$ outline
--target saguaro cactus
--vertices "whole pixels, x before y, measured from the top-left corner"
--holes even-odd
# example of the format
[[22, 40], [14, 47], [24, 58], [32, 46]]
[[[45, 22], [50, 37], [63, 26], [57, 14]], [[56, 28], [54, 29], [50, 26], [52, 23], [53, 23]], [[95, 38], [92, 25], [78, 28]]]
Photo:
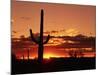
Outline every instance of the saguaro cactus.
[[41, 63], [42, 63], [43, 59], [43, 44], [45, 44], [49, 41], [50, 35], [48, 35], [46, 40], [44, 42], [43, 39], [43, 22], [44, 12], [42, 8], [41, 12], [40, 25], [40, 34], [39, 38], [38, 36], [39, 40], [36, 40], [33, 35], [31, 28], [30, 30], [30, 34], [32, 41], [36, 43], [37, 45], [38, 43], [38, 62]]

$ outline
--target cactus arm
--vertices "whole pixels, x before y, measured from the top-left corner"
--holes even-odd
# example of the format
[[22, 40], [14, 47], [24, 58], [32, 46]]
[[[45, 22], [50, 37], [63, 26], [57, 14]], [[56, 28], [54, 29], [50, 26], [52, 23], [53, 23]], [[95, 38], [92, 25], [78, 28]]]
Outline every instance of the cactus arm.
[[30, 30], [30, 34], [32, 41], [34, 41], [37, 45], [38, 43], [38, 41], [34, 38], [31, 28]]
[[43, 42], [43, 44], [45, 44], [49, 41], [50, 37], [50, 35], [48, 35], [46, 41]]

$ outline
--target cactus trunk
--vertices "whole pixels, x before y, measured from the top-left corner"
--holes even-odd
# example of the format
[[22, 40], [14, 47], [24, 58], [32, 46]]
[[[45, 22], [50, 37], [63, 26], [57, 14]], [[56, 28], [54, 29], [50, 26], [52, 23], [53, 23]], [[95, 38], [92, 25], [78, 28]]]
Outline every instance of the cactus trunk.
[[38, 62], [41, 63], [42, 63], [43, 59], [43, 46], [44, 45], [40, 44], [38, 50]]
[[41, 63], [43, 59], [43, 12], [44, 14], [43, 10], [41, 10], [41, 14], [40, 23], [40, 41], [38, 51], [38, 62], [40, 62]]

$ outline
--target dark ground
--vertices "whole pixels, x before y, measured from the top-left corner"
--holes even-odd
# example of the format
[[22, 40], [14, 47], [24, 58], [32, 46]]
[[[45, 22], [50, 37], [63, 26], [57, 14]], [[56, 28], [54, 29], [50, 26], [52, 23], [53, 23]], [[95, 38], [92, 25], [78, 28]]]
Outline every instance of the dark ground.
[[70, 71], [79, 70], [83, 70], [96, 69], [96, 61], [95, 57], [93, 58], [52, 58], [48, 60], [45, 59], [41, 65], [37, 63], [37, 60], [28, 60], [30, 61], [24, 60], [20, 60], [12, 59], [12, 65], [11, 63], [12, 67], [12, 74], [22, 74], [31, 73], [35, 73], [50, 72], [65, 71]]

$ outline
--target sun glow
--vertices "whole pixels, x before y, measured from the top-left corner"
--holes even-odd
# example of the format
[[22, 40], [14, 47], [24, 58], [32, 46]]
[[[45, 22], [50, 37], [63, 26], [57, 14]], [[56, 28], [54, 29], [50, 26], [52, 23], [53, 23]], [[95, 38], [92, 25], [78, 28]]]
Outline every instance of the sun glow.
[[47, 53], [45, 54], [44, 54], [43, 58], [45, 59], [56, 58], [65, 57], [67, 56], [55, 54], [51, 53]]
[[46, 59], [50, 59], [52, 57], [57, 57], [57, 55], [51, 53], [47, 53], [45, 54], [44, 54], [43, 58]]

